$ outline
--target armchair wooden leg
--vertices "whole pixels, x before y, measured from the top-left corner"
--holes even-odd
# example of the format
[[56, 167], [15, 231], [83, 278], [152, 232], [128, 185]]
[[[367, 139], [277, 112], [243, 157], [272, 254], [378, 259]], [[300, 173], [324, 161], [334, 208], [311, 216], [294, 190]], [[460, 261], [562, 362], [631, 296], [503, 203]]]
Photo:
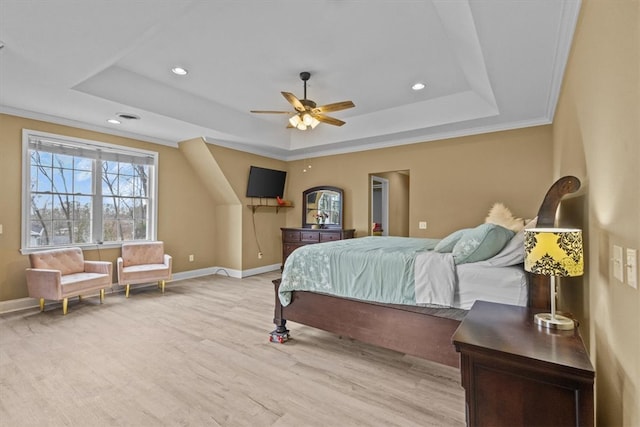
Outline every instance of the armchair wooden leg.
[[165, 289], [165, 281], [163, 280], [161, 280], [160, 283], [161, 290], [164, 295]]
[[43, 312], [44, 310], [45, 304], [45, 300], [44, 298], [40, 298], [39, 301], [40, 311]]
[[62, 305], [63, 311], [63, 315], [66, 315], [68, 311], [68, 298], [64, 298], [63, 301], [63, 307]]
[[104, 289], [100, 289], [100, 302], [101, 304], [104, 303], [105, 294], [105, 290]]
[[78, 301], [81, 302], [82, 300], [82, 296], [80, 295], [78, 295]]
[[126, 298], [129, 298], [130, 286], [130, 284], [126, 284], [125, 295]]

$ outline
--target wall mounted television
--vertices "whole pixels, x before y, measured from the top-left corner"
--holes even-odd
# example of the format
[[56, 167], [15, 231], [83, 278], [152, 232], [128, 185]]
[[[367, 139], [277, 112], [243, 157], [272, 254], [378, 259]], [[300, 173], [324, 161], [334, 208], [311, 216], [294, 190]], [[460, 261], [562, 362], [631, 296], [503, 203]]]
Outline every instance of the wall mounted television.
[[286, 178], [286, 171], [282, 171], [258, 167], [256, 166], [251, 166], [250, 169], [246, 195], [246, 197], [265, 198], [270, 198], [283, 197]]

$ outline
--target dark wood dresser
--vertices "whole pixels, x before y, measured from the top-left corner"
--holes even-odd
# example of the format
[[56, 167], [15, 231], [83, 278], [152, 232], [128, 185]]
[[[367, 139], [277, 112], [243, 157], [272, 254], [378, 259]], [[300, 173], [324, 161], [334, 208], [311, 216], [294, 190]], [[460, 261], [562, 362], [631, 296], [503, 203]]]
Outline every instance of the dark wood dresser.
[[578, 330], [560, 331], [539, 327], [533, 320], [534, 314], [546, 310], [477, 301], [454, 333], [452, 340], [461, 358], [461, 378], [465, 394], [468, 426], [594, 426], [594, 407], [593, 388], [595, 373]]
[[326, 242], [353, 238], [355, 233], [355, 229], [344, 229], [330, 228], [322, 229], [300, 228], [281, 228], [282, 232], [282, 247], [283, 253], [282, 268], [288, 256], [298, 247], [312, 244]]

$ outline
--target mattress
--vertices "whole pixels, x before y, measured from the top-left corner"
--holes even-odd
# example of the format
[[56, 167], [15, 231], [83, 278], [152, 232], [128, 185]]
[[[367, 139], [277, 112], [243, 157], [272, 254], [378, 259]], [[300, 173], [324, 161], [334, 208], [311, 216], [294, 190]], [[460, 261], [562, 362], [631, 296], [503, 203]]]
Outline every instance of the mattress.
[[471, 263], [458, 265], [456, 269], [457, 273], [457, 286], [454, 298], [453, 307], [468, 310], [476, 300], [522, 306], [527, 306], [528, 298], [528, 280], [527, 275], [522, 266], [496, 267], [480, 264]]

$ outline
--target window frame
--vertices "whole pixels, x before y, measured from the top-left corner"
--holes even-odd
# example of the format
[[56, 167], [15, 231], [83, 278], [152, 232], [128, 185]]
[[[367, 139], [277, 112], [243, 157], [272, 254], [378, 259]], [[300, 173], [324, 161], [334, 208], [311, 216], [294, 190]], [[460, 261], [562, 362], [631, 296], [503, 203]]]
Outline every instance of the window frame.
[[46, 249], [61, 248], [72, 246], [80, 247], [86, 250], [105, 248], [116, 248], [121, 246], [123, 242], [143, 240], [123, 240], [104, 242], [98, 240], [97, 236], [103, 236], [102, 209], [95, 213], [96, 199], [102, 200], [102, 181], [97, 181], [102, 174], [96, 172], [97, 162], [93, 161], [92, 174], [92, 185], [93, 189], [92, 202], [92, 212], [93, 219], [92, 242], [60, 244], [34, 247], [30, 247], [31, 223], [31, 170], [30, 141], [41, 139], [50, 142], [57, 142], [72, 149], [80, 149], [93, 155], [85, 157], [97, 160], [101, 152], [111, 156], [124, 156], [138, 158], [147, 158], [150, 169], [148, 176], [148, 204], [147, 241], [157, 240], [158, 170], [158, 156], [157, 152], [85, 139], [26, 129], [22, 129], [22, 182], [21, 195], [22, 201], [21, 224], [21, 254], [27, 254]]

